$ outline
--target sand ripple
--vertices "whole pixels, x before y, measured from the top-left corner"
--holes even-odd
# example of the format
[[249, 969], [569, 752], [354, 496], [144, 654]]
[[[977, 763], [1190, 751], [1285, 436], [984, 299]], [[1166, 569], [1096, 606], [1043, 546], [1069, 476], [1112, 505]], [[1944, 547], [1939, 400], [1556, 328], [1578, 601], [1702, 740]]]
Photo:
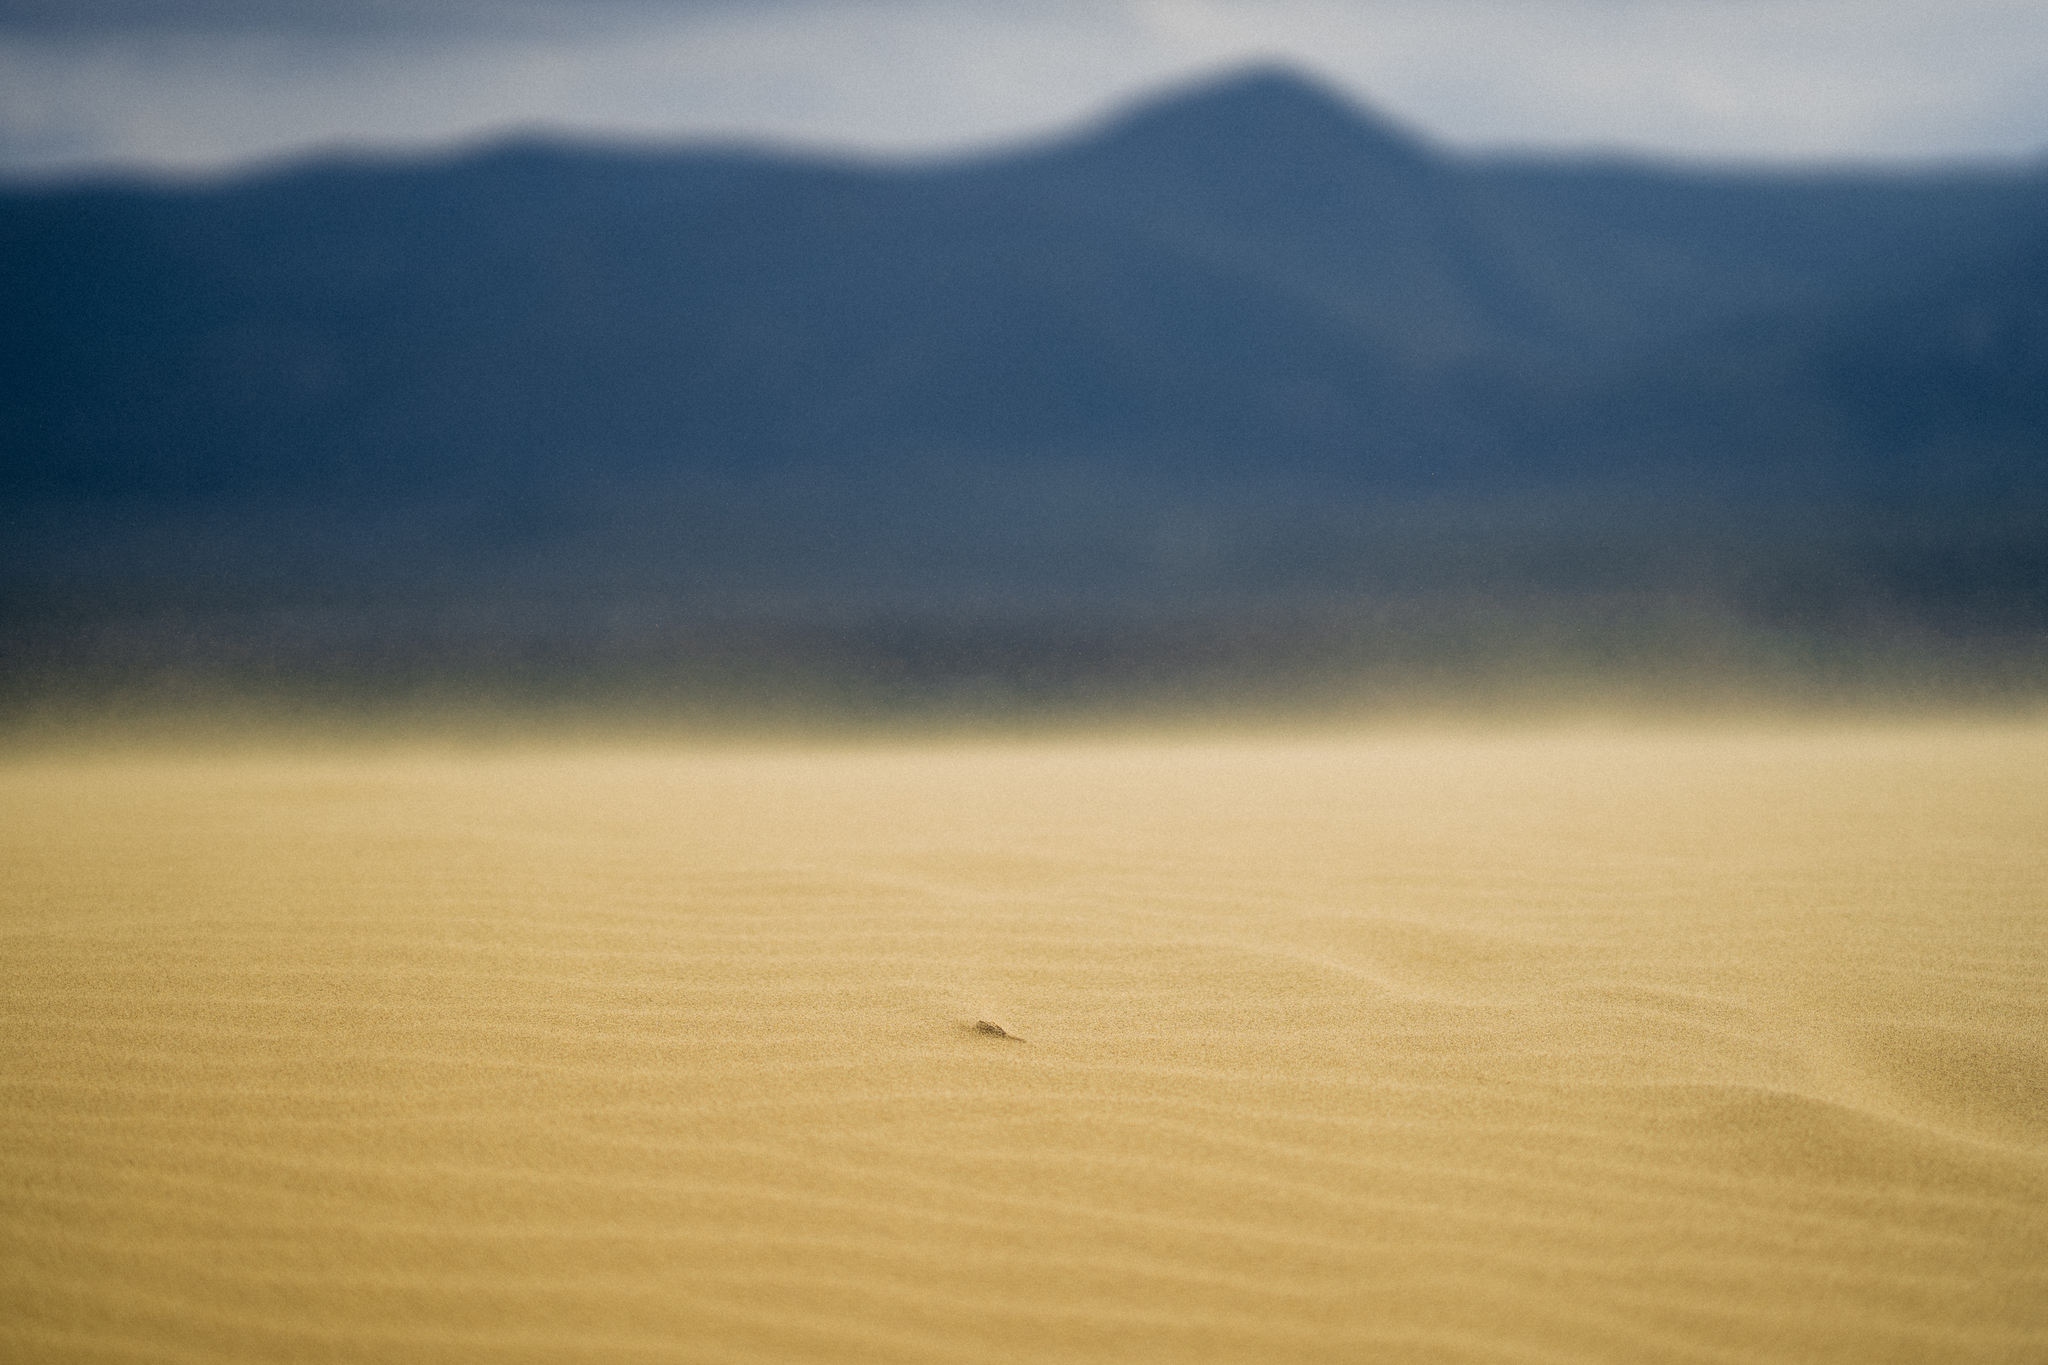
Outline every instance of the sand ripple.
[[[791, 751], [581, 750], [19, 760], [2, 771], [0, 1356], [31, 1361], [787, 1361], [2042, 1362], [2048, 1342], [2048, 726], [1095, 742]], [[975, 1032], [991, 1019], [1029, 1043]]]

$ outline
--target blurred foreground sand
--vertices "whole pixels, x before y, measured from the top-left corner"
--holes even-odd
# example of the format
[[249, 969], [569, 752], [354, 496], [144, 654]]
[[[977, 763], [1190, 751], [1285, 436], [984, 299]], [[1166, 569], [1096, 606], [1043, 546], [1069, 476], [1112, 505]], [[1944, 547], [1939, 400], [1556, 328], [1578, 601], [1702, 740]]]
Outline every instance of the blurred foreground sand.
[[[17, 759], [0, 770], [5, 1124], [0, 1133], [0, 1358], [45, 1361], [2010, 1361], [2048, 1361], [2048, 725], [1955, 726], [1039, 742], [763, 751], [640, 748]], [[975, 1033], [986, 1018], [1029, 1042]]]

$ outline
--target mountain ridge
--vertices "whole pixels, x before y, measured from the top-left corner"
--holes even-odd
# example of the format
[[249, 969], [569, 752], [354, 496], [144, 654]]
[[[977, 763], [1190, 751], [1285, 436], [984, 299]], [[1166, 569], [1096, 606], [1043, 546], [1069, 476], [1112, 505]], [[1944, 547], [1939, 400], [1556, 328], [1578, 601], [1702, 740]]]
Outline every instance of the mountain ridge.
[[[899, 613], [942, 598], [981, 603], [990, 619], [1115, 602], [1357, 601], [1423, 588], [1469, 599], [1682, 590], [1741, 614], [1756, 582], [1810, 575], [1814, 544], [1842, 546], [1827, 575], [1869, 585], [1866, 616], [1906, 611], [1885, 556], [1968, 562], [1970, 620], [2048, 620], [2029, 530], [2048, 454], [2038, 243], [2048, 240], [2048, 173], [1763, 175], [1452, 157], [1311, 83], [1262, 69], [1153, 100], [1060, 145], [894, 170], [736, 150], [625, 151], [518, 142], [451, 159], [313, 164], [211, 187], [0, 190], [0, 361], [14, 381], [0, 407], [0, 490], [17, 533], [0, 558], [0, 621], [125, 620], [168, 610], [247, 613], [318, 601], [370, 613], [403, 583], [422, 600], [656, 599], [685, 616], [716, 601], [805, 602], [804, 612]], [[1989, 349], [1941, 331], [1957, 308], [1991, 320]], [[1841, 594], [1772, 589], [1779, 613]], [[1950, 600], [1934, 592], [1909, 609], [1938, 626]], [[1971, 528], [1989, 518], [2008, 528], [1999, 551]]]

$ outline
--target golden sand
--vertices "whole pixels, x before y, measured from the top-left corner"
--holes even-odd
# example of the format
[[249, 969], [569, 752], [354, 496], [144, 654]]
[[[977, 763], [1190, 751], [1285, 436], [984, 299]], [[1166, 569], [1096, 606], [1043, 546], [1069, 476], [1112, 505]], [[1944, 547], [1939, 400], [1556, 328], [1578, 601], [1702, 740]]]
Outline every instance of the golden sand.
[[2048, 726], [2013, 725], [1040, 742], [764, 751], [671, 748], [17, 759], [0, 771], [5, 907], [0, 1357], [18, 1361], [1729, 1362], [2048, 1361]]

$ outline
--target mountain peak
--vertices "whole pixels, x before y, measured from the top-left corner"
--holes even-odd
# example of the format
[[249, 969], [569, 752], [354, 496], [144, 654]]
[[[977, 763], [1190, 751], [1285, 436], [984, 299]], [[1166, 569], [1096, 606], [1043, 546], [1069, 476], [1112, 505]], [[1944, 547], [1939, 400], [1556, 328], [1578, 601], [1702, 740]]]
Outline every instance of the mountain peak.
[[1358, 114], [1352, 102], [1329, 85], [1298, 69], [1281, 63], [1265, 63], [1235, 68], [1153, 96], [1146, 107], [1189, 110], [1206, 107], [1249, 113], [1287, 111], [1358, 121]]
[[1334, 154], [1418, 166], [1431, 158], [1424, 143], [1354, 103], [1343, 94], [1295, 69], [1279, 65], [1261, 65], [1237, 70], [1145, 102], [1112, 121], [1097, 138], [1098, 146], [1157, 154], [1172, 147], [1201, 147], [1209, 157], [1295, 159], [1304, 153], [1318, 159]]

